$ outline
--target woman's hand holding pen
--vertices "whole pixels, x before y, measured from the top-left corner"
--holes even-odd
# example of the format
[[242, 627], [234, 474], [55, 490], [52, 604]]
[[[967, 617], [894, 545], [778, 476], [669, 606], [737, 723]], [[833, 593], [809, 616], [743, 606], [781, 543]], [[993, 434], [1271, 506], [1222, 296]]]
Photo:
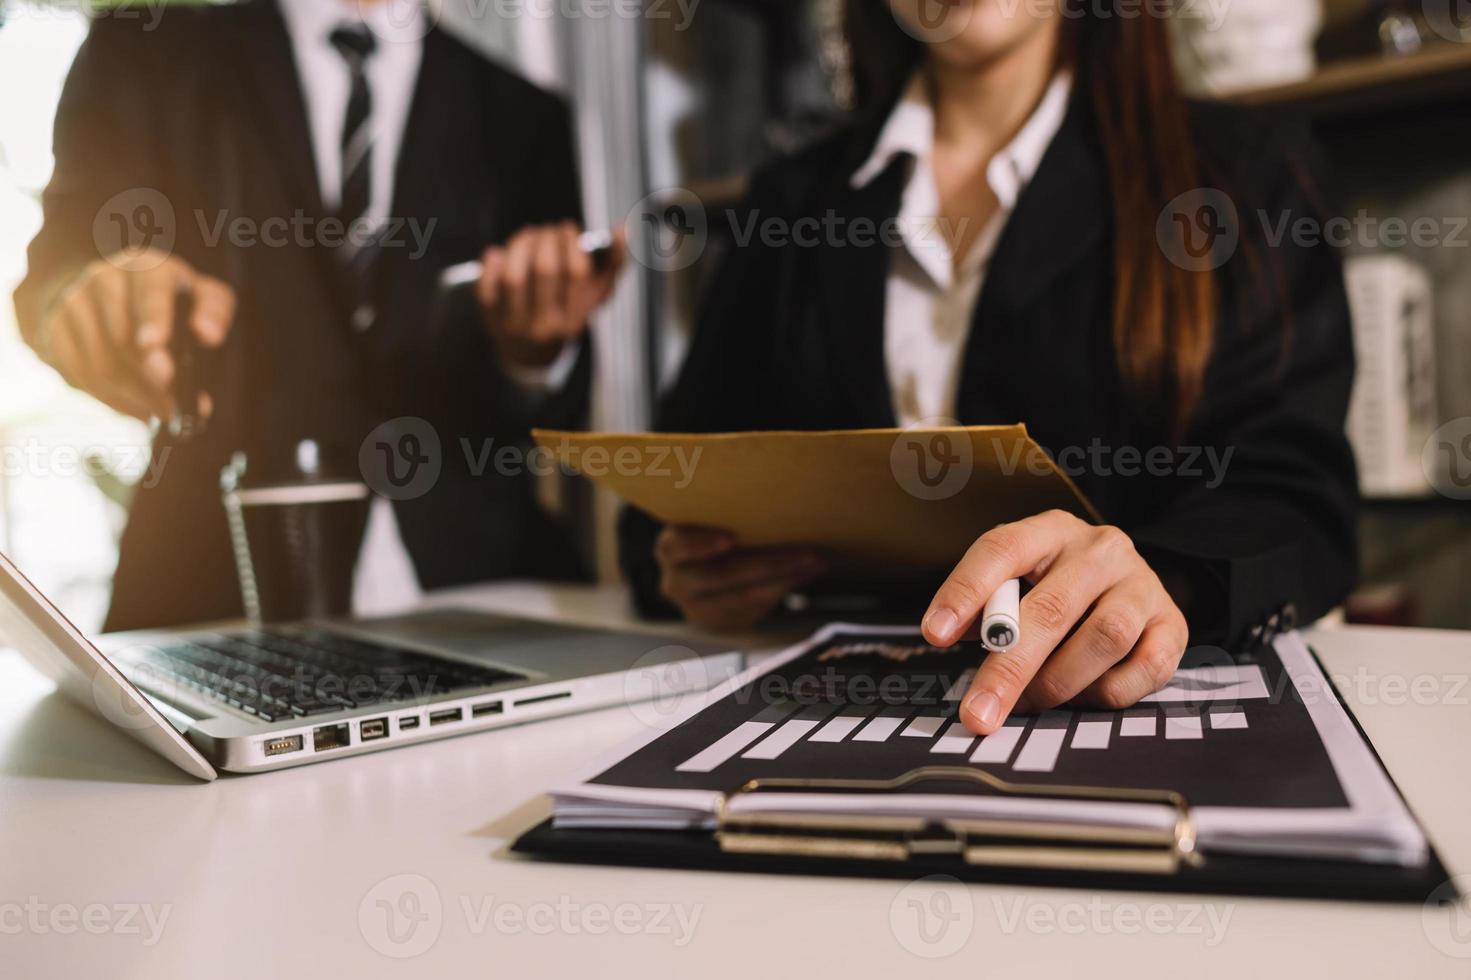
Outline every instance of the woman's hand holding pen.
[[1075, 700], [1111, 709], [1128, 707], [1170, 680], [1189, 639], [1185, 618], [1156, 574], [1136, 551], [1128, 535], [1116, 527], [1091, 525], [1069, 513], [1052, 511], [993, 529], [977, 539], [935, 595], [921, 626], [928, 642], [947, 647], [972, 631], [988, 597], [1008, 579], [1023, 578], [1034, 584], [1021, 603], [1021, 637], [1011, 649], [987, 655], [961, 705], [960, 720], [981, 735], [995, 731], [1013, 710], [1034, 712]]
[[738, 548], [729, 532], [706, 528], [665, 526], [656, 541], [655, 554], [661, 569], [660, 593], [683, 612], [688, 620], [707, 629], [726, 631], [749, 629], [768, 616], [792, 591], [818, 577], [828, 568], [822, 553], [810, 548], [782, 547], [752, 549]]
[[621, 229], [614, 232], [601, 264], [579, 244], [580, 229], [571, 222], [523, 228], [502, 245], [485, 249], [476, 292], [485, 325], [506, 357], [522, 367], [543, 367], [554, 361], [565, 344], [580, 337], [592, 312], [610, 296], [627, 258], [626, 235]]

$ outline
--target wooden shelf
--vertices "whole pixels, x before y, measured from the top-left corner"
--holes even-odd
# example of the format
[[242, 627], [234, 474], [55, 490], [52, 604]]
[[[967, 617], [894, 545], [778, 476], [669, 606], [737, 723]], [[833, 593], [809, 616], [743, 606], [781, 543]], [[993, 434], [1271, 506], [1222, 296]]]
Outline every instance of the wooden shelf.
[[1341, 116], [1421, 104], [1460, 93], [1471, 93], [1471, 44], [1444, 43], [1411, 55], [1353, 58], [1323, 65], [1313, 76], [1298, 82], [1228, 94], [1224, 99], [1243, 105], [1300, 109], [1318, 115]]

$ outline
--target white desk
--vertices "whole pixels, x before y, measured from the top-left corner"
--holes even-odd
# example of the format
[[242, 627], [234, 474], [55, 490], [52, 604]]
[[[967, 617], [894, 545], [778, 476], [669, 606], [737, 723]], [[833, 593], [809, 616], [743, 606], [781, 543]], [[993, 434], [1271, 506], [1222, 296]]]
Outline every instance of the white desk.
[[[547, 814], [542, 791], [580, 766], [587, 754], [636, 733], [640, 723], [626, 707], [271, 774], [196, 783], [57, 694], [11, 651], [0, 653], [0, 974], [9, 977], [326, 977], [356, 980], [380, 976], [609, 977], [893, 977], [940, 970], [952, 977], [1158, 976], [1250, 980], [1260, 977], [1471, 977], [1471, 929], [1447, 956], [1427, 936], [1449, 937], [1450, 912], [1417, 907], [956, 885], [947, 919], [931, 918], [935, 946], [916, 938], [914, 898], [943, 913], [928, 884], [901, 895], [902, 881], [825, 879], [566, 866], [522, 860], [505, 852], [509, 840]], [[1454, 873], [1471, 873], [1471, 634], [1338, 628], [1312, 634], [1319, 651]], [[630, 622], [621, 594], [608, 590], [502, 586], [460, 593], [452, 599], [494, 609], [606, 625]], [[402, 875], [423, 876], [438, 894], [441, 911], [389, 941], [380, 897], [407, 903]], [[374, 946], [400, 952], [434, 941], [414, 959], [391, 959]], [[949, 946], [959, 950], [943, 960], [917, 956]]]

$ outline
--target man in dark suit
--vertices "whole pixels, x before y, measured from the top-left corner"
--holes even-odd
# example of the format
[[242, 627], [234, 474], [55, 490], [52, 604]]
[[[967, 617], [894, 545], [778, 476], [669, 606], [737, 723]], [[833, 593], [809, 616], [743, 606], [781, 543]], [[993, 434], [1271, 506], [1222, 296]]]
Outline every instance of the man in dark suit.
[[[134, 628], [237, 616], [242, 611], [218, 489], [221, 467], [239, 450], [255, 461], [278, 459], [304, 439], [354, 468], [365, 437], [386, 422], [407, 416], [428, 421], [439, 440], [442, 474], [424, 495], [383, 504], [414, 587], [430, 588], [509, 575], [577, 577], [583, 566], [566, 534], [538, 507], [528, 474], [498, 474], [482, 465], [495, 449], [524, 442], [530, 424], [572, 422], [584, 407], [590, 360], [581, 336], [587, 316], [611, 291], [623, 249], [600, 271], [577, 246], [580, 200], [569, 114], [561, 100], [498, 68], [433, 25], [413, 0], [253, 0], [230, 7], [171, 8], [156, 22], [99, 18], [72, 67], [57, 114], [55, 174], [44, 196], [45, 224], [31, 246], [29, 273], [15, 297], [26, 340], [72, 383], [121, 411], [148, 420], [174, 412], [172, 332], [190, 329], [202, 346], [204, 433], [184, 441], [160, 431], [153, 449], [157, 484], [139, 487], [124, 536], [107, 628]], [[440, 284], [444, 269], [468, 260], [482, 263], [477, 288], [446, 298]], [[191, 322], [173, 322], [178, 291], [194, 296]]]

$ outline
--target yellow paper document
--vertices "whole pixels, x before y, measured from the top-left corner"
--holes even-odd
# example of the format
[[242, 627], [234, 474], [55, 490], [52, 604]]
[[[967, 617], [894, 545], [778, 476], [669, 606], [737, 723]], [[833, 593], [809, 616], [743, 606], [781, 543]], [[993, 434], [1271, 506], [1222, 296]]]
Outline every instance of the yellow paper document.
[[1009, 426], [698, 434], [653, 433], [621, 434], [538, 430], [532, 433], [540, 446], [570, 468], [666, 523], [729, 529], [743, 546], [802, 544], [816, 546], [859, 565], [930, 567], [953, 565], [977, 536], [994, 526], [1058, 507], [1097, 522], [1098, 512], [1019, 423]]

